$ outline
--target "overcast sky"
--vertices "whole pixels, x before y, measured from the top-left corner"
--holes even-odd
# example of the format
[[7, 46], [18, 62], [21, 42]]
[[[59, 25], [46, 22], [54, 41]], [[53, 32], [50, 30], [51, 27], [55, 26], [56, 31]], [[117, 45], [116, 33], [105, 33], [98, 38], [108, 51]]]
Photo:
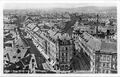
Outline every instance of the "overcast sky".
[[89, 3], [90, 4], [86, 3], [7, 3], [5, 4], [4, 5], [4, 9], [28, 9], [32, 8], [30, 9], [41, 8], [39, 9], [46, 8], [74, 8], [78, 7], [91, 6], [95, 6], [102, 7], [100, 6], [104, 7], [102, 6], [106, 7], [111, 6], [116, 6], [116, 4], [114, 3], [91, 3], [93, 4]]

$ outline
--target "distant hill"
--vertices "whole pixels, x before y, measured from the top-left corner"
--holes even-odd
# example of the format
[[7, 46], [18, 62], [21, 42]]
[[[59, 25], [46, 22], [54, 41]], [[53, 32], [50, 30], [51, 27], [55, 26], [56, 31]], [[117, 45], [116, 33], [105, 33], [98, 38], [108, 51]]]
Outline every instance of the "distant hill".
[[83, 7], [71, 8], [57, 8], [51, 9], [51, 11], [62, 12], [72, 12], [85, 13], [97, 13], [108, 12], [106, 13], [110, 12], [114, 13], [117, 12], [117, 8], [115, 7], [101, 7], [89, 6], [85, 6], [87, 7]]
[[90, 6], [86, 6], [88, 7], [84, 7], [72, 8], [55, 8], [48, 11], [51, 12], [56, 12], [60, 13], [64, 12], [75, 13], [80, 13], [78, 14], [83, 13], [95, 13], [107, 15], [107, 16], [112, 15], [114, 17], [118, 16], [117, 15], [117, 7], [100, 7]]
[[46, 12], [51, 13], [57, 12], [58, 13], [66, 12], [73, 13], [77, 12], [78, 13], [111, 13], [116, 14], [117, 12], [117, 8], [115, 7], [101, 7], [89, 6], [85, 6], [87, 7], [83, 7], [71, 8], [58, 8], [44, 9], [21, 9], [17, 10], [19, 9], [15, 9], [9, 10], [11, 9], [7, 10], [9, 9], [4, 9], [4, 13], [12, 12], [21, 13], [19, 14], [29, 13], [30, 12], [39, 14], [42, 13]]

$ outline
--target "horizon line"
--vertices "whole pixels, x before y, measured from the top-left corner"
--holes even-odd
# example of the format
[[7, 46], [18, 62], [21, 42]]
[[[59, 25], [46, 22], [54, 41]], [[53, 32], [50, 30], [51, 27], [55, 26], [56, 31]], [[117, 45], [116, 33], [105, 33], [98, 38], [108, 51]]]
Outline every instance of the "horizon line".
[[73, 8], [86, 7], [116, 7], [116, 5], [115, 4], [111, 4], [107, 3], [109, 4], [101, 3], [103, 4], [99, 3], [90, 3], [92, 4], [88, 3], [90, 4], [86, 3], [8, 3], [4, 5], [3, 9], [48, 9], [61, 8]]

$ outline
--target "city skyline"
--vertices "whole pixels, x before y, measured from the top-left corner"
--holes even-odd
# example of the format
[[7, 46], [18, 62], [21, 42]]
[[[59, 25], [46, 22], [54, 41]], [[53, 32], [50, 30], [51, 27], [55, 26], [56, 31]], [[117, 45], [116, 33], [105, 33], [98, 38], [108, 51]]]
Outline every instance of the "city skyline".
[[14, 3], [6, 3], [4, 4], [3, 15], [3, 26], [4, 24], [3, 31], [4, 32], [3, 39], [4, 39], [3, 44], [4, 48], [3, 59], [3, 74], [7, 74], [14, 73], [12, 74], [21, 73], [35, 74], [39, 73], [73, 74], [89, 73], [96, 74], [94, 73], [102, 74], [104, 73], [109, 74], [113, 73], [118, 74], [117, 53], [117, 3], [115, 8], [115, 3], [111, 4], [110, 2], [106, 3], [99, 3], [99, 4], [94, 2], [92, 3], [69, 3], [65, 2], [63, 3], [59, 3], [55, 2], [51, 3], [45, 2], [47, 3], [31, 3], [27, 2], [21, 3], [16, 3], [12, 2]]

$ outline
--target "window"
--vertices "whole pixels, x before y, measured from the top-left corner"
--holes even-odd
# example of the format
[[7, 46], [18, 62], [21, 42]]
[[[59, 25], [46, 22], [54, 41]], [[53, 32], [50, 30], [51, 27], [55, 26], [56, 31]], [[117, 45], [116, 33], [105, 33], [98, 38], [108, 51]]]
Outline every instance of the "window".
[[64, 58], [62, 58], [62, 62], [64, 62]]
[[115, 69], [115, 64], [114, 65], [113, 63], [112, 68]]
[[105, 73], [105, 70], [103, 70], [102, 73]]
[[33, 60], [32, 58], [32, 62], [35, 62], [34, 58]]
[[68, 70], [68, 65], [65, 65], [65, 70]]
[[66, 49], [67, 50], [68, 50], [67, 46]]
[[107, 68], [109, 68], [109, 63], [107, 63]]
[[18, 57], [18, 59], [21, 59], [21, 57]]
[[110, 56], [107, 56], [107, 61], [110, 61]]
[[66, 53], [66, 59], [68, 54], [69, 53]]
[[113, 58], [114, 63], [117, 59], [117, 57], [113, 57]]
[[62, 53], [62, 57], [64, 57], [64, 53]]
[[67, 61], [67, 56], [66, 58], [66, 63]]
[[61, 65], [61, 70], [64, 70], [64, 65]]
[[6, 57], [6, 55], [3, 56]]
[[[101, 63], [101, 67], [103, 67], [103, 63]], [[94, 63], [94, 62], [93, 61], [93, 63]]]
[[13, 58], [16, 58], [16, 56], [13, 56]]
[[109, 73], [108, 69], [107, 71], [106, 69], [106, 73]]
[[61, 50], [64, 51], [64, 47], [61, 47]]
[[22, 51], [18, 49], [17, 52], [18, 53], [20, 53]]
[[50, 62], [51, 60], [49, 57], [48, 61]]
[[103, 63], [103, 67], [105, 67], [105, 63]]
[[103, 56], [103, 61], [107, 60], [106, 59], [106, 55]]
[[62, 45], [60, 48], [60, 51], [64, 50], [63, 49]]
[[95, 59], [95, 55], [93, 55], [93, 59]]

